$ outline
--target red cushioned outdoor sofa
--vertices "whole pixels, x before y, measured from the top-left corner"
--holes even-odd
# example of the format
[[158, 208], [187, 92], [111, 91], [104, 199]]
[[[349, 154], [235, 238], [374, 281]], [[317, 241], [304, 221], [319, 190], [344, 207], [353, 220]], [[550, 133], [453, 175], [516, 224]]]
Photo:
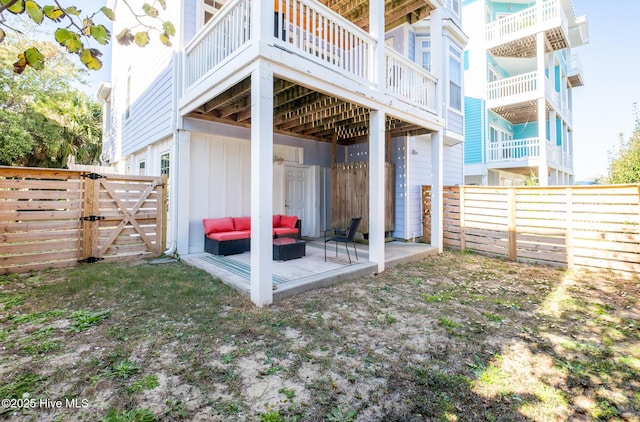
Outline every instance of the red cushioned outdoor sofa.
[[[242, 253], [250, 250], [251, 224], [251, 217], [225, 217], [223, 218], [203, 219], [204, 230], [205, 234], [205, 251], [215, 255], [228, 255]], [[296, 216], [291, 216], [278, 214], [273, 216], [273, 238], [286, 237], [299, 238], [301, 231], [301, 220]]]

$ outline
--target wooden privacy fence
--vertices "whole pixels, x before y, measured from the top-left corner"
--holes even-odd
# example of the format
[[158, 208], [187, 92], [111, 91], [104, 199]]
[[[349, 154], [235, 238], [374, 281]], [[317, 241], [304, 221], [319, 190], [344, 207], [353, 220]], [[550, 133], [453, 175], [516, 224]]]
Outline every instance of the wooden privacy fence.
[[[353, 217], [362, 216], [358, 231], [365, 234], [369, 234], [369, 174], [367, 162], [356, 162], [352, 163], [333, 164], [331, 171], [331, 227], [347, 227]], [[386, 162], [385, 167], [385, 231], [392, 231], [394, 227], [394, 196], [395, 176], [393, 164]]]
[[[462, 250], [466, 249], [505, 257], [512, 259], [568, 267], [583, 267], [593, 270], [609, 269], [632, 275], [640, 273], [640, 185], [611, 185], [607, 186], [536, 187], [496, 187], [464, 186], [444, 187], [444, 222], [443, 234], [444, 246]], [[423, 218], [426, 240], [430, 239], [430, 216], [431, 186], [423, 186]]]
[[67, 170], [8, 167], [0, 167], [0, 273], [12, 272], [19, 273], [28, 271], [71, 266], [79, 262], [92, 262], [98, 260], [117, 260], [125, 258], [160, 255], [164, 250], [166, 226], [166, 208], [165, 179], [159, 177], [104, 175]]

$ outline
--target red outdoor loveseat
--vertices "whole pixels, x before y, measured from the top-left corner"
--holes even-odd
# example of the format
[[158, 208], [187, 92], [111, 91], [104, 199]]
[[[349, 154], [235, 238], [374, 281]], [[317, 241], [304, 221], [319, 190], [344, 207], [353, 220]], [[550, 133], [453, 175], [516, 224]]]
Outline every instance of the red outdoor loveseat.
[[[242, 253], [250, 250], [251, 224], [251, 217], [225, 217], [223, 218], [203, 219], [205, 242], [205, 251], [215, 255], [228, 255]], [[301, 231], [301, 222], [297, 216], [291, 216], [278, 214], [273, 216], [273, 238], [288, 237], [299, 238]]]

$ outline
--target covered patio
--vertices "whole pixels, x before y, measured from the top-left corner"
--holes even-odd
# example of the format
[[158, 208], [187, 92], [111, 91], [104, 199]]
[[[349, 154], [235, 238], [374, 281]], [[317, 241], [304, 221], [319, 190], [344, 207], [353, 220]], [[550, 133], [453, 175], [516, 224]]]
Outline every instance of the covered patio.
[[[272, 280], [274, 301], [282, 300], [293, 295], [314, 289], [331, 285], [344, 280], [377, 273], [378, 264], [369, 260], [369, 245], [357, 243], [358, 261], [351, 250], [353, 263], [349, 264], [343, 243], [338, 246], [338, 253], [336, 258], [334, 243], [327, 245], [327, 259], [325, 263], [323, 239], [308, 239], [306, 243], [306, 255], [301, 258], [284, 261], [273, 261], [273, 271]], [[250, 296], [251, 260], [251, 252], [235, 255], [217, 256], [205, 252], [187, 255], [181, 258], [187, 263], [202, 269], [245, 294]], [[438, 248], [427, 244], [395, 241], [384, 244], [385, 268], [419, 260], [430, 254], [438, 253]]]
[[[180, 159], [178, 214], [189, 217], [178, 220], [178, 252], [190, 263], [206, 269], [224, 281], [250, 293], [251, 300], [260, 307], [280, 298], [333, 281], [379, 272], [399, 258], [385, 241], [390, 229], [385, 220], [388, 210], [395, 210], [396, 200], [387, 168], [395, 142], [397, 159], [407, 163], [410, 153], [423, 159], [411, 174], [406, 166], [401, 167], [399, 185], [422, 169], [429, 172], [429, 184], [435, 186], [432, 205], [432, 246], [418, 245], [424, 250], [441, 250], [440, 190], [443, 177], [443, 120], [439, 113], [439, 78], [386, 45], [385, 37], [388, 3], [381, 0], [368, 2], [367, 32], [322, 4], [300, 0], [276, 3], [278, 13], [288, 15], [275, 20], [271, 4], [249, 0], [232, 1], [185, 47], [185, 90], [178, 103], [183, 124], [178, 134], [177, 153]], [[283, 263], [272, 261], [272, 215], [278, 213], [299, 216], [305, 223], [302, 234], [313, 238], [326, 228], [342, 225], [342, 221], [324, 221], [325, 213], [303, 216], [297, 208], [310, 215], [304, 204], [319, 210], [331, 203], [344, 203], [329, 197], [326, 174], [334, 165], [358, 162], [367, 164], [356, 184], [348, 184], [348, 198], [368, 198], [366, 203], [338, 218], [363, 217], [368, 243], [358, 262], [348, 267], [339, 261], [324, 263], [324, 251], [313, 242], [309, 242], [306, 257]], [[203, 218], [251, 216], [251, 253], [221, 258], [203, 254]], [[274, 149], [275, 145], [300, 152], [285, 171], [280, 166], [284, 157]], [[399, 193], [402, 221], [412, 222], [421, 216], [409, 213], [405, 192]], [[307, 29], [305, 19], [298, 21], [298, 12], [304, 11], [328, 37]], [[210, 45], [234, 41], [228, 48], [214, 48], [228, 55], [211, 61]], [[403, 14], [419, 9], [423, 14], [431, 10], [425, 2], [413, 3]], [[408, 150], [409, 139], [420, 137], [420, 148]], [[236, 38], [224, 36], [228, 28], [240, 28]], [[421, 232], [407, 230], [406, 240]], [[407, 248], [399, 257], [415, 255]], [[308, 179], [293, 173], [309, 174]]]

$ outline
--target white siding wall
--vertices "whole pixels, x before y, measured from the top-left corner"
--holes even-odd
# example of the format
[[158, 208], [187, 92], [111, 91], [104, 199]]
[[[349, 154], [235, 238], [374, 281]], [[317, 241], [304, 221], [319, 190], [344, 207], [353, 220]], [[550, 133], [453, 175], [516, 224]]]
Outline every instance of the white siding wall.
[[[169, 65], [144, 92], [139, 93], [138, 97], [131, 101], [130, 117], [123, 122], [122, 135], [122, 151], [123, 155], [136, 151], [158, 140], [171, 134], [172, 122], [172, 98], [173, 82], [171, 69]], [[132, 82], [137, 76], [132, 76]]]
[[202, 219], [232, 216], [250, 216], [251, 209], [250, 204], [250, 144], [249, 140], [243, 140], [193, 133], [191, 137], [191, 161], [190, 176], [191, 180], [189, 236], [190, 242], [189, 249], [190, 253], [202, 251], [204, 247]]
[[422, 235], [422, 185], [428, 184], [432, 184], [431, 145], [430, 135], [409, 138], [408, 156], [409, 162], [408, 193], [408, 220], [406, 226], [406, 239], [412, 239]]
[[[409, 173], [407, 191], [407, 220], [403, 237], [400, 232], [396, 236], [411, 240], [422, 235], [422, 185], [431, 185], [433, 180], [431, 154], [431, 141], [429, 135], [409, 138], [408, 156], [408, 169]], [[463, 143], [452, 147], [445, 146], [443, 151], [444, 185], [455, 185], [463, 183], [463, 163], [462, 159]]]
[[462, 143], [453, 146], [444, 148], [443, 156], [444, 164], [444, 177], [443, 184], [447, 186], [464, 184], [463, 169], [464, 166], [463, 161], [463, 154], [464, 148]]
[[[172, 70], [174, 53], [178, 45], [177, 41], [173, 47], [167, 47], [160, 43], [156, 33], [150, 31], [150, 44], [142, 48], [132, 45], [126, 47], [113, 42], [112, 79], [112, 110], [115, 145], [112, 160], [117, 161], [172, 134], [172, 127], [174, 83]], [[123, 4], [118, 3], [115, 11], [119, 17], [113, 26], [113, 33], [118, 33], [125, 27], [134, 27], [136, 23], [130, 13]], [[173, 21], [177, 26], [181, 24], [171, 17], [179, 16], [180, 2], [169, 2], [164, 17]], [[128, 119], [126, 115], [128, 104], [130, 112]]]
[[198, 20], [197, 14], [200, 10], [198, 6], [197, 1], [203, 1], [201, 0], [186, 0], [184, 3], [184, 34], [185, 46], [195, 35], [197, 30]]

